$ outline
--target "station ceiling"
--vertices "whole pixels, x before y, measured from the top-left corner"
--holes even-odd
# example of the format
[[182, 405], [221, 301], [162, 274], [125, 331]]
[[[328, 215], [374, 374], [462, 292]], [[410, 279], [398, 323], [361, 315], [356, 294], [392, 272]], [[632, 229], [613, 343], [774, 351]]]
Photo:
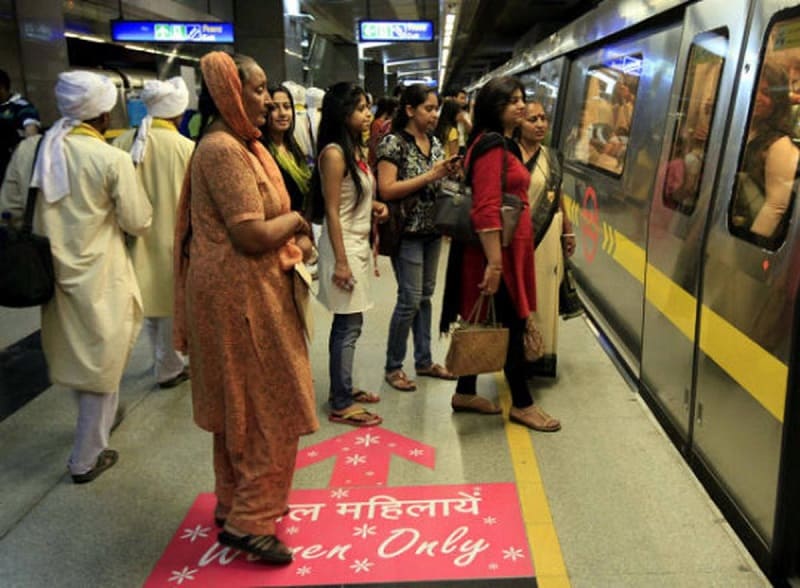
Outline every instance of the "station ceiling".
[[516, 48], [537, 42], [600, 4], [601, 0], [333, 0], [302, 0], [302, 11], [313, 15], [315, 20], [308, 25], [311, 31], [331, 41], [341, 43], [356, 43], [356, 22], [360, 19], [391, 20], [430, 20], [434, 22], [438, 40], [431, 43], [397, 43], [365, 50], [365, 57], [384, 64], [398, 63], [390, 67], [402, 77], [417, 79], [428, 76], [438, 81], [440, 17], [444, 12], [444, 3], [458, 6], [459, 11], [445, 86], [449, 88], [463, 87], [510, 59]]

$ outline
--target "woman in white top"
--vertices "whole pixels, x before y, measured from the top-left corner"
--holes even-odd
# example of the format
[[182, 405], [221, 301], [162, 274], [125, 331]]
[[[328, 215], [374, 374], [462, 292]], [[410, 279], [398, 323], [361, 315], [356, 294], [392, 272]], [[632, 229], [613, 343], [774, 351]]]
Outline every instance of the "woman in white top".
[[319, 158], [313, 181], [322, 191], [325, 215], [319, 246], [319, 299], [334, 315], [329, 341], [330, 421], [358, 426], [380, 425], [382, 419], [354, 402], [379, 402], [379, 396], [353, 387], [352, 372], [356, 341], [360, 335], [363, 322], [363, 312], [372, 307], [369, 286], [371, 259], [369, 240], [373, 216], [379, 221], [389, 218], [385, 204], [374, 201], [375, 180], [368, 166], [362, 137], [372, 118], [363, 89], [348, 82], [341, 82], [331, 87], [324, 96], [318, 138]]

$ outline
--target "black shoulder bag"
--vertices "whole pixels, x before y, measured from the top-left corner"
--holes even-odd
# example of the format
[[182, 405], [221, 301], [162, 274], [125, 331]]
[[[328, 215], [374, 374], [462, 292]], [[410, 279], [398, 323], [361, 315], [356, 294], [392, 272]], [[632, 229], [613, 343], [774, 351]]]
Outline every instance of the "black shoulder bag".
[[[392, 257], [399, 253], [401, 241], [405, 230], [406, 219], [418, 202], [418, 197], [414, 195], [394, 200], [386, 200], [381, 198], [378, 190], [378, 199], [386, 205], [389, 213], [389, 218], [384, 222], [377, 225], [378, 237], [378, 251], [380, 255]], [[399, 134], [402, 158], [405, 162], [408, 157], [408, 146], [406, 138]]]
[[[472, 191], [470, 185], [472, 162], [490, 148], [497, 144], [497, 139], [488, 135], [484, 145], [477, 145], [473, 150], [469, 167], [463, 181], [443, 181], [441, 192], [434, 203], [434, 225], [444, 235], [461, 242], [479, 243], [479, 238], [472, 225], [471, 216], [472, 200]], [[504, 150], [504, 157], [501, 172], [501, 224], [502, 228], [501, 241], [503, 247], [510, 245], [524, 206], [523, 202], [515, 195], [506, 193], [505, 140], [498, 135]]]
[[[0, 306], [19, 308], [37, 306], [48, 302], [54, 294], [55, 280], [52, 256], [49, 239], [33, 233], [32, 224], [38, 188], [29, 187], [22, 227], [18, 230], [9, 223], [0, 228]], [[33, 166], [34, 170], [42, 140], [37, 143]]]

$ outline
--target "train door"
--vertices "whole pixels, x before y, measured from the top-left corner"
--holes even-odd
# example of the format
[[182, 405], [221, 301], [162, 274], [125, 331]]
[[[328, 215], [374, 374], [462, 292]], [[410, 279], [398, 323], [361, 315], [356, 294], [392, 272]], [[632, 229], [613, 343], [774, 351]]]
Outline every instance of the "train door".
[[740, 529], [758, 556], [767, 557], [773, 548], [777, 496], [793, 319], [796, 303], [800, 230], [796, 200], [799, 151], [797, 129], [800, 82], [800, 6], [785, 0], [761, 0], [753, 4], [724, 151], [708, 235], [702, 279], [693, 440], [693, 456], [713, 476], [743, 520]]
[[607, 334], [631, 371], [638, 376], [641, 361], [646, 235], [651, 196], [662, 146], [663, 129], [681, 34], [679, 22], [661, 24], [578, 55], [571, 64], [563, 110], [563, 121], [558, 144], [565, 155], [563, 191], [567, 212], [576, 231], [578, 247], [570, 262], [588, 308]]
[[701, 248], [720, 157], [723, 133], [736, 75], [737, 58], [743, 41], [748, 0], [713, 0], [686, 7], [684, 27], [661, 159], [650, 212], [647, 251], [641, 380], [645, 393], [655, 400], [667, 416], [684, 447], [690, 436], [693, 399], [693, 369]]

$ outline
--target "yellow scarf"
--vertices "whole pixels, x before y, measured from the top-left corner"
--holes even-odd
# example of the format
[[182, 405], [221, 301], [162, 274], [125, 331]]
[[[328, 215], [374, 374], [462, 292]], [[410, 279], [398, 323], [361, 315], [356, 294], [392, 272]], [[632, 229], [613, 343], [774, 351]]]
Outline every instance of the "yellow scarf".
[[281, 149], [276, 145], [270, 143], [269, 150], [281, 168], [288, 173], [298, 187], [305, 201], [310, 189], [310, 184], [312, 173], [310, 167], [304, 162], [298, 163], [293, 154], [287, 149]]

